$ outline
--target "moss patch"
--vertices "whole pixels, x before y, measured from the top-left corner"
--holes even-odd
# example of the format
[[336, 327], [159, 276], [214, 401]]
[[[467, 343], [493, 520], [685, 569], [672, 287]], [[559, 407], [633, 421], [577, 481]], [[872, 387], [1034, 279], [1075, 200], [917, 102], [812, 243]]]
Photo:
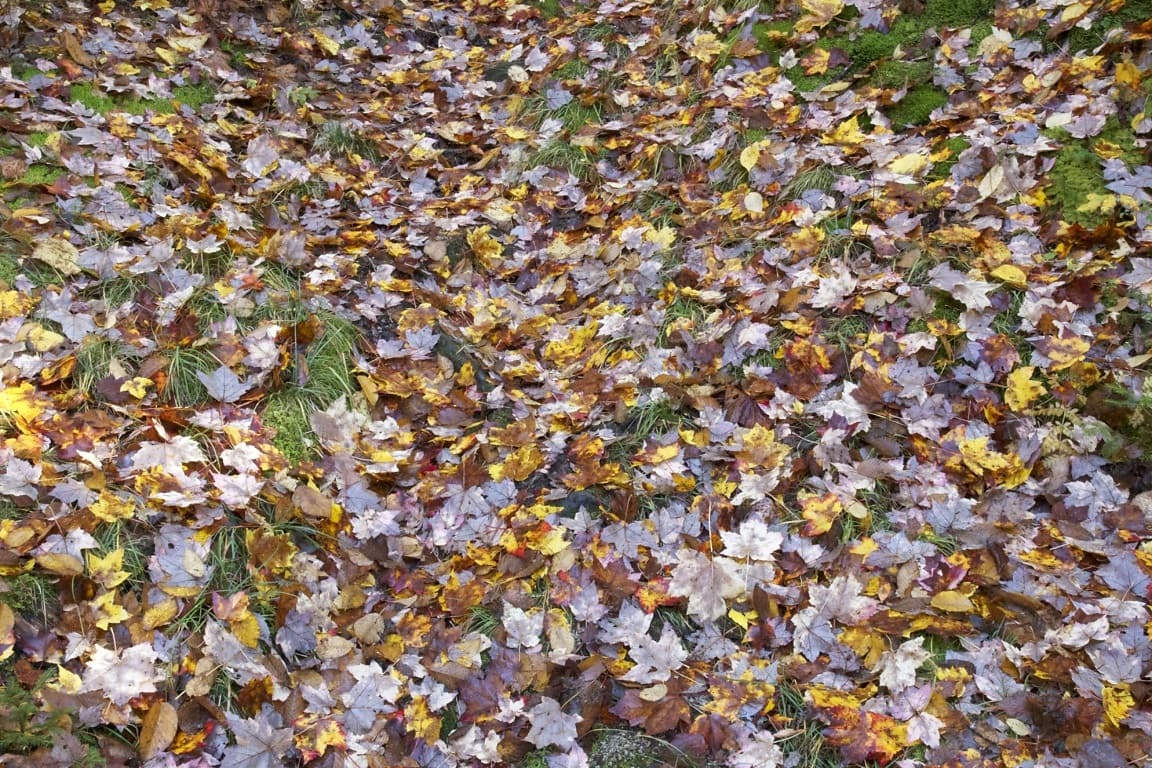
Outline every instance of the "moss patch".
[[898, 89], [914, 83], [922, 83], [931, 79], [932, 71], [932, 65], [928, 62], [911, 62], [890, 60], [880, 63], [873, 72], [871, 79], [874, 84], [880, 87]]
[[588, 755], [590, 768], [650, 768], [660, 761], [654, 738], [642, 733], [624, 730], [609, 730], [599, 734]]
[[308, 407], [307, 398], [292, 390], [284, 390], [272, 394], [267, 400], [261, 417], [264, 424], [273, 432], [272, 443], [284, 456], [290, 462], [294, 464], [313, 458], [316, 454], [316, 446], [314, 436], [307, 417]]
[[202, 82], [194, 85], [184, 85], [173, 88], [173, 101], [189, 107], [194, 111], [198, 110], [206, 104], [214, 100], [217, 91], [211, 83]]
[[1090, 227], [1100, 223], [1101, 216], [1096, 212], [1088, 213], [1077, 211], [1079, 207], [1086, 203], [1090, 194], [1106, 194], [1105, 181], [1099, 157], [1092, 152], [1084, 142], [1066, 144], [1057, 154], [1050, 176], [1050, 184], [1047, 189], [1048, 196], [1059, 206], [1064, 221]]
[[103, 114], [111, 110], [115, 105], [115, 99], [100, 91], [91, 83], [75, 83], [70, 88], [69, 98], [74, 102], [78, 102], [92, 111]]
[[892, 122], [894, 128], [898, 130], [912, 126], [923, 125], [929, 122], [931, 113], [936, 109], [944, 107], [948, 102], [948, 95], [943, 91], [933, 86], [923, 85], [912, 89], [895, 105], [889, 108], [886, 114]]

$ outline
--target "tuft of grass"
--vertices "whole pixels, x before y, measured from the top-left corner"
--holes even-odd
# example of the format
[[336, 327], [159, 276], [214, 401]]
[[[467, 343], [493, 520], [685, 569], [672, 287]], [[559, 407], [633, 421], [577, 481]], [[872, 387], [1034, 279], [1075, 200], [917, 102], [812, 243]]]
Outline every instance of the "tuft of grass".
[[88, 337], [82, 342], [76, 353], [76, 366], [73, 373], [73, 380], [76, 388], [83, 392], [95, 394], [95, 384], [108, 376], [112, 361], [118, 357], [127, 356], [127, 349], [117, 341], [98, 337]]
[[129, 521], [119, 520], [112, 523], [104, 523], [98, 526], [93, 533], [98, 543], [98, 554], [102, 557], [118, 549], [124, 550], [122, 569], [130, 575], [122, 584], [122, 588], [138, 591], [149, 581], [148, 562], [154, 548], [152, 538], [146, 534], [132, 529]]
[[591, 178], [595, 172], [595, 165], [591, 153], [581, 147], [575, 146], [563, 140], [555, 139], [550, 141], [538, 150], [528, 163], [532, 167], [546, 166], [566, 170], [574, 176], [583, 180]]
[[368, 138], [347, 124], [337, 121], [330, 121], [323, 124], [320, 128], [313, 145], [314, 149], [318, 152], [327, 152], [346, 156], [351, 160], [354, 156], [373, 162], [380, 160], [380, 153], [376, 145]]
[[0, 602], [7, 604], [13, 612], [46, 625], [50, 625], [50, 617], [55, 614], [59, 606], [59, 592], [56, 579], [38, 571], [30, 571], [0, 580]]
[[207, 391], [196, 373], [208, 374], [219, 365], [215, 357], [203, 348], [191, 347], [177, 347], [168, 352], [167, 378], [161, 393], [165, 400], [179, 407], [191, 407], [205, 403], [208, 398]]
[[465, 633], [477, 632], [491, 638], [502, 625], [501, 618], [494, 613], [487, 605], [473, 605], [470, 610], [465, 628]]
[[707, 316], [707, 311], [705, 306], [691, 299], [683, 297], [678, 297], [666, 308], [663, 322], [658, 337], [658, 343], [662, 346], [668, 346], [670, 334], [677, 329], [685, 328], [691, 332], [699, 327], [704, 321]]
[[776, 686], [776, 709], [780, 716], [790, 721], [789, 726], [797, 730], [797, 734], [779, 742], [785, 757], [785, 764], [799, 768], [841, 768], [843, 761], [837, 751], [826, 744], [822, 735], [823, 725], [812, 716], [803, 697], [803, 692], [792, 681], [783, 681]]

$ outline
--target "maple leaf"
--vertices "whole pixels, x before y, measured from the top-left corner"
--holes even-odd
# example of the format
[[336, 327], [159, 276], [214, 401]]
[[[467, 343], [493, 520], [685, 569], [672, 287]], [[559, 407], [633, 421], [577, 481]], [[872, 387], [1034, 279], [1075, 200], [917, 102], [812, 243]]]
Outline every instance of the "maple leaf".
[[228, 714], [228, 726], [237, 742], [225, 748], [223, 758], [220, 764], [221, 768], [282, 768], [286, 765], [283, 759], [293, 747], [293, 732], [291, 728], [275, 728], [270, 718], [264, 716], [245, 719]]
[[931, 652], [923, 648], [924, 642], [924, 637], [918, 637], [903, 643], [896, 651], [886, 651], [881, 658], [879, 683], [894, 693], [899, 692], [916, 683], [916, 671], [931, 657]]
[[578, 715], [570, 715], [563, 712], [558, 702], [550, 697], [543, 697], [539, 703], [525, 714], [532, 726], [525, 739], [540, 748], [551, 746], [567, 749], [573, 746], [578, 736], [576, 726], [583, 718]]
[[159, 656], [149, 644], [138, 644], [116, 651], [100, 646], [95, 646], [85, 667], [81, 691], [99, 691], [117, 706], [123, 706], [136, 696], [157, 691], [156, 685], [166, 674], [156, 666]]
[[663, 629], [660, 639], [656, 641], [646, 635], [639, 638], [637, 643], [630, 648], [629, 653], [635, 663], [620, 679], [643, 684], [648, 684], [668, 680], [672, 673], [681, 666], [689, 654], [674, 631], [666, 625]]
[[711, 621], [724, 615], [727, 610], [725, 600], [734, 598], [744, 593], [745, 587], [740, 577], [739, 565], [730, 559], [723, 557], [710, 558], [702, 553], [688, 549], [683, 549], [678, 552], [668, 589], [670, 595], [688, 598], [687, 612], [691, 615], [707, 621]]

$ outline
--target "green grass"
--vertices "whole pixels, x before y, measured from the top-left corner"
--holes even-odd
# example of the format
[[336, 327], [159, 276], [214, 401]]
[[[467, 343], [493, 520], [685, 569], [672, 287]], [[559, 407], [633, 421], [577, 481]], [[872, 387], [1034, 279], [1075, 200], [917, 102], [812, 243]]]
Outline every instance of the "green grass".
[[586, 180], [592, 177], [595, 173], [595, 165], [592, 153], [581, 147], [575, 146], [564, 140], [554, 139], [544, 145], [529, 160], [529, 167], [546, 166], [566, 170], [578, 178]]
[[353, 128], [338, 121], [330, 121], [325, 123], [320, 127], [313, 145], [317, 152], [329, 152], [335, 155], [347, 156], [350, 160], [355, 156], [368, 161], [375, 162], [380, 159], [380, 152], [376, 145], [368, 138]]
[[95, 384], [109, 375], [112, 359], [128, 356], [128, 350], [117, 341], [93, 336], [84, 339], [76, 352], [76, 366], [73, 373], [73, 383], [78, 390], [95, 395]]
[[50, 624], [50, 617], [54, 616], [59, 606], [59, 591], [56, 579], [38, 571], [30, 571], [13, 576], [0, 578], [0, 602], [7, 604], [12, 611], [38, 623]]
[[149, 582], [148, 561], [153, 549], [152, 538], [147, 533], [135, 530], [133, 521], [119, 520], [112, 523], [104, 523], [98, 526], [93, 533], [99, 545], [97, 553], [102, 557], [118, 549], [123, 549], [124, 553], [121, 569], [130, 575], [122, 584], [122, 588], [138, 591]]
[[116, 105], [115, 99], [99, 90], [91, 83], [73, 83], [70, 88], [69, 99], [74, 102], [78, 102], [91, 111], [101, 114], [105, 114], [112, 110]]
[[261, 417], [264, 425], [273, 431], [272, 443], [290, 463], [294, 464], [314, 458], [317, 454], [317, 448], [313, 431], [309, 423], [308, 414], [312, 412], [310, 399], [294, 389], [286, 389], [271, 394], [265, 402]]
[[502, 625], [502, 620], [486, 605], [474, 605], [470, 609], [465, 627], [465, 633], [477, 632], [491, 638]]
[[217, 359], [205, 349], [196, 347], [176, 347], [168, 352], [167, 379], [161, 394], [166, 401], [180, 407], [192, 407], [207, 402], [208, 394], [204, 385], [200, 380], [196, 373], [209, 373], [219, 366]]
[[14, 239], [0, 232], [0, 281], [11, 287], [21, 274], [35, 286], [41, 288], [63, 284], [65, 277], [56, 269], [35, 259], [21, 257], [22, 246]]
[[674, 341], [669, 335], [677, 329], [687, 329], [690, 334], [702, 325], [707, 316], [707, 310], [705, 306], [691, 299], [683, 297], [678, 297], [666, 308], [663, 322], [658, 335], [658, 342], [661, 346], [665, 346]]
[[73, 711], [48, 706], [42, 699], [39, 692], [56, 674], [54, 669], [44, 672], [33, 686], [26, 688], [16, 678], [10, 661], [0, 665], [0, 755], [26, 757], [19, 765], [42, 765], [57, 764], [58, 760], [52, 751], [66, 733], [76, 737], [85, 751], [78, 761], [71, 761], [72, 768], [96, 768], [107, 764], [99, 749], [93, 731], [73, 725]]
[[645, 442], [650, 437], [662, 435], [679, 428], [686, 421], [686, 415], [667, 398], [652, 399], [631, 409], [623, 426], [623, 433], [619, 440], [609, 446], [608, 453], [610, 460], [627, 465], [631, 457]]

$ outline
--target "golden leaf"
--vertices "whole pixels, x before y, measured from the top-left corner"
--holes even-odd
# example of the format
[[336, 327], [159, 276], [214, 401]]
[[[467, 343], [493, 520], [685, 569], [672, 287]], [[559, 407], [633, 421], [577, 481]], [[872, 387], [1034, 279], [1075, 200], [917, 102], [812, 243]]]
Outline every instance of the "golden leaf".
[[935, 609], [951, 612], [965, 612], [973, 610], [974, 605], [968, 596], [961, 592], [954, 590], [946, 590], [938, 593], [932, 597], [931, 604]]
[[1009, 374], [1005, 397], [1005, 401], [1012, 411], [1021, 412], [1025, 410], [1039, 397], [1045, 393], [1045, 389], [1043, 385], [1032, 380], [1032, 376], [1035, 370], [1035, 366], [1025, 366], [1014, 370]]

